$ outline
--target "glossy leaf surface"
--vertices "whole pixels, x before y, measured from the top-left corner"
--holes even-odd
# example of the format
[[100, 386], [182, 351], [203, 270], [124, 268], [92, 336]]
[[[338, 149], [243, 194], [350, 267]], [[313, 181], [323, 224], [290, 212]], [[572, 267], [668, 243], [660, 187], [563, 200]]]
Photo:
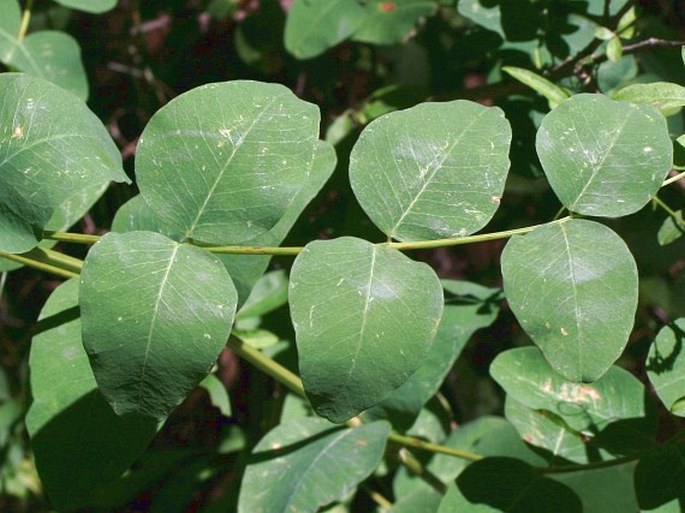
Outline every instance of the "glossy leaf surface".
[[647, 374], [659, 398], [670, 412], [681, 417], [685, 416], [685, 356], [682, 351], [685, 340], [685, 318], [681, 318], [669, 326], [663, 326], [650, 348], [646, 363]]
[[31, 372], [31, 387], [33, 399], [26, 418], [26, 422], [41, 479], [51, 501], [59, 510], [70, 510], [86, 504], [94, 492], [119, 477], [141, 454], [156, 432], [157, 424], [155, 420], [137, 415], [117, 416], [98, 390], [81, 338], [81, 323], [78, 310], [78, 281], [74, 279], [65, 283], [55, 290], [46, 303], [39, 318], [40, 333], [33, 338], [29, 364]]
[[35, 232], [44, 229], [57, 209], [77, 191], [111, 181], [129, 181], [121, 167], [121, 155], [102, 124], [80, 99], [48, 82], [28, 75], [4, 72], [0, 77], [0, 169], [0, 250], [15, 253], [27, 251], [36, 246], [40, 238]]
[[564, 206], [571, 211], [586, 215], [612, 217], [624, 216], [640, 210], [658, 190], [672, 165], [672, 145], [664, 117], [650, 105], [614, 101], [598, 94], [579, 94], [565, 101], [544, 118], [537, 134], [536, 147], [543, 168], [552, 188]]
[[420, 367], [430, 348], [443, 310], [443, 299], [440, 283], [433, 271], [423, 263], [414, 262], [399, 252], [349, 236], [330, 241], [316, 241], [309, 243], [297, 258], [291, 272], [289, 297], [299, 356], [299, 367], [306, 391], [317, 413], [335, 422], [342, 422], [380, 401], [401, 385]]
[[389, 237], [405, 241], [465, 236], [483, 228], [498, 208], [509, 166], [508, 152], [511, 139], [511, 129], [501, 110], [462, 100], [445, 103], [425, 103], [403, 111], [392, 112], [373, 121], [362, 132], [350, 156], [350, 181], [356, 197], [373, 222]]
[[522, 327], [540, 349], [554, 369], [569, 380], [590, 382], [599, 378], [623, 352], [633, 325], [637, 303], [638, 285], [636, 264], [626, 245], [612, 230], [598, 223], [584, 220], [572, 220], [562, 223], [543, 226], [523, 236], [514, 236], [504, 249], [501, 263], [505, 294], [512, 309]]
[[131, 232], [126, 234], [109, 233], [90, 249], [83, 269], [80, 296], [84, 341], [99, 388], [118, 414], [135, 412], [159, 419], [164, 418], [209, 372], [229, 335], [235, 312], [237, 296], [230, 278], [219, 261], [201, 249], [172, 241], [161, 235], [149, 232]]
[[[591, 384], [576, 383], [566, 380], [555, 372], [534, 346], [509, 350], [498, 355], [491, 365], [490, 374], [503, 387], [507, 394], [520, 403], [535, 410], [547, 410], [563, 420], [570, 428], [590, 437], [601, 435], [606, 429], [605, 438], [609, 435], [616, 437], [621, 434], [625, 446], [633, 445], [629, 449], [634, 450], [654, 432], [651, 413], [645, 405], [645, 388], [639, 380], [623, 369], [613, 366], [603, 377]], [[624, 452], [623, 447], [615, 452]]]
[[382, 458], [390, 428], [386, 422], [380, 421], [352, 429], [337, 427], [322, 419], [316, 418], [304, 418], [297, 421], [282, 424], [270, 431], [257, 445], [254, 449], [243, 480], [238, 509], [239, 513], [265, 512], [276, 513], [286, 512], [315, 513], [320, 507], [345, 497], [374, 470]]
[[219, 245], [243, 243], [267, 232], [275, 226], [285, 213], [292, 200], [308, 181], [318, 145], [319, 115], [318, 108], [297, 98], [291, 91], [281, 85], [244, 81], [234, 81], [201, 86], [179, 96], [160, 109], [146, 126], [140, 139], [136, 156], [136, 173], [141, 193], [147, 204], [166, 227], [165, 232], [175, 240], [191, 239], [196, 242]]

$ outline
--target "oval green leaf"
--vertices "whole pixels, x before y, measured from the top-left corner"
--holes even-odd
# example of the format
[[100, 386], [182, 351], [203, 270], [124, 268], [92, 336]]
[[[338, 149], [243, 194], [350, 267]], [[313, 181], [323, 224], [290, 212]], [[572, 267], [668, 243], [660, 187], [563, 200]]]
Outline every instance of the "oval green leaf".
[[293, 422], [282, 424], [271, 431], [258, 443], [252, 454], [252, 461], [248, 464], [242, 484], [237, 513], [267, 512], [272, 513], [315, 513], [322, 507], [345, 497], [355, 489], [358, 484], [369, 476], [382, 459], [390, 429], [389, 424], [383, 421], [375, 422], [353, 429], [339, 428], [320, 418], [304, 418]]
[[286, 49], [297, 58], [306, 59], [314, 57], [346, 39], [355, 31], [368, 15], [362, 3], [345, 0], [312, 1], [306, 0], [295, 0], [288, 11], [285, 28], [284, 41]]
[[316, 412], [334, 422], [343, 422], [382, 400], [402, 384], [420, 367], [430, 348], [443, 310], [443, 295], [439, 280], [429, 266], [411, 260], [396, 250], [375, 245], [349, 236], [331, 241], [315, 241], [307, 245], [294, 263], [291, 274], [289, 297], [299, 356], [299, 366], [305, 389]]
[[364, 4], [366, 16], [362, 23], [353, 34], [352, 40], [378, 45], [388, 45], [405, 42], [415, 30], [417, 23], [424, 17], [434, 14], [438, 7], [437, 2], [433, 0], [366, 0]]
[[33, 401], [27, 413], [26, 423], [41, 480], [53, 505], [60, 510], [73, 510], [86, 504], [95, 492], [120, 477], [137, 459], [156, 433], [157, 421], [137, 415], [117, 416], [98, 389], [81, 338], [81, 323], [78, 310], [78, 281], [74, 279], [64, 283], [52, 293], [40, 314], [38, 328], [41, 332], [33, 338], [29, 362]]
[[491, 375], [513, 399], [531, 409], [549, 411], [561, 419], [572, 429], [590, 437], [600, 436], [606, 429], [605, 437], [622, 435], [626, 446], [632, 443], [632, 451], [645, 444], [654, 429], [651, 414], [645, 403], [645, 390], [643, 384], [628, 372], [616, 366], [611, 367], [603, 377], [590, 385], [568, 381], [555, 372], [545, 360], [539, 350], [533, 347], [526, 347], [506, 351], [497, 356], [490, 367]]
[[659, 398], [667, 409], [677, 416], [685, 417], [685, 354], [683, 354], [683, 348], [685, 341], [685, 317], [677, 320], [671, 325], [662, 328], [650, 348], [646, 363], [647, 374]]
[[237, 295], [229, 275], [218, 260], [202, 249], [172, 241], [161, 235], [149, 232], [132, 232], [124, 234], [108, 233], [90, 250], [81, 275], [80, 303], [83, 323], [83, 338], [99, 388], [118, 414], [135, 412], [162, 420], [208, 374], [229, 335], [235, 312]]
[[565, 207], [574, 212], [594, 216], [617, 217], [633, 213], [644, 207], [659, 188], [672, 166], [673, 150], [665, 118], [651, 106], [614, 101], [600, 94], [580, 94], [566, 100], [544, 118], [536, 136], [536, 148], [543, 168], [552, 188]]
[[147, 204], [167, 227], [165, 232], [176, 240], [190, 239], [207, 244], [236, 244], [253, 239], [274, 227], [283, 216], [294, 198], [308, 181], [318, 148], [319, 112], [317, 107], [299, 99], [283, 85], [243, 81], [203, 85], [175, 98], [156, 113], [143, 131], [136, 154], [136, 173], [141, 193]]
[[28, 75], [4, 72], [0, 77], [0, 164], [0, 250], [15, 253], [28, 251], [38, 244], [42, 231], [58, 209], [77, 191], [111, 181], [129, 181], [121, 166], [121, 156], [103, 124], [77, 97], [46, 81]]
[[112, 9], [116, 6], [117, 0], [54, 0], [59, 4], [69, 8], [75, 9], [86, 12], [97, 14], [103, 13]]
[[584, 220], [572, 220], [540, 227], [525, 235], [512, 238], [504, 249], [501, 263], [505, 294], [513, 312], [526, 332], [541, 350], [554, 369], [569, 380], [590, 382], [599, 378], [623, 352], [632, 328], [637, 305], [638, 281], [636, 264], [626, 245], [612, 230], [598, 223]]
[[374, 223], [388, 236], [405, 241], [435, 239], [468, 235], [482, 228], [496, 212], [502, 195], [509, 166], [508, 152], [511, 141], [511, 128], [500, 108], [488, 107], [464, 100], [445, 103], [425, 103], [403, 111], [392, 112], [375, 120], [365, 128], [354, 147], [350, 159], [350, 182], [358, 201]]
[[666, 82], [655, 82], [646, 84], [631, 84], [617, 91], [612, 95], [612, 99], [620, 101], [626, 101], [634, 103], [645, 103], [659, 110], [665, 115], [672, 115], [678, 113], [685, 104], [685, 87], [678, 84]]

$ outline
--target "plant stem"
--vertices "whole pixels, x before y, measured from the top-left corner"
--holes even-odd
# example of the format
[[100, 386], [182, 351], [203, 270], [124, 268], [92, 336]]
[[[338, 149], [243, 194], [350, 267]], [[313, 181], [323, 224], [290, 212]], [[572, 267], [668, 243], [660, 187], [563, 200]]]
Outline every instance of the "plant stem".
[[441, 247], [469, 244], [495, 240], [506, 238], [516, 235], [528, 233], [539, 227], [551, 224], [560, 224], [566, 222], [571, 219], [570, 215], [547, 223], [543, 223], [515, 229], [477, 235], [463, 237], [411, 242], [382, 243], [381, 245], [399, 250], [430, 249]]
[[675, 223], [681, 226], [681, 228], [685, 229], [685, 221], [672, 209], [657, 196], [656, 195], [653, 197], [653, 201], [669, 215]]
[[234, 336], [230, 336], [227, 343], [227, 347], [236, 352], [242, 358], [268, 375], [284, 385], [298, 396], [306, 398], [304, 388], [301, 379], [296, 375], [286, 368], [265, 355], [260, 351], [245, 343]]
[[85, 244], [93, 244], [99, 241], [101, 237], [97, 235], [92, 235], [76, 233], [67, 232], [45, 231], [43, 234], [43, 238], [57, 241], [74, 243]]
[[21, 23], [17, 38], [20, 42], [25, 38], [30, 20], [33, 6], [33, 0], [27, 0], [27, 4], [25, 9], [23, 12]]
[[0, 257], [8, 259], [36, 269], [55, 275], [69, 279], [78, 276], [79, 273], [36, 259], [26, 256], [28, 254], [13, 254], [4, 252], [0, 252]]
[[399, 445], [418, 449], [434, 453], [439, 453], [448, 455], [473, 462], [484, 458], [483, 456], [478, 454], [445, 446], [424, 441], [416, 438], [395, 433], [391, 433], [388, 440]]
[[665, 187], [666, 186], [676, 182], [684, 178], [685, 178], [685, 172], [682, 172], [678, 174], [669, 178], [664, 181], [661, 187]]
[[405, 448], [401, 448], [397, 453], [397, 456], [400, 462], [411, 472], [420, 478], [443, 496], [447, 493], [447, 488], [443, 482], [431, 472], [427, 470], [423, 464], [418, 460]]

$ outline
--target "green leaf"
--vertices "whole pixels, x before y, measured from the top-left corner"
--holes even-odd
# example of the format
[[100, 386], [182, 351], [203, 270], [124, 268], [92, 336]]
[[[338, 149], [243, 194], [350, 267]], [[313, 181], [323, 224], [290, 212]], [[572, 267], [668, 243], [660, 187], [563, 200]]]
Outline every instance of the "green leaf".
[[601, 95], [593, 94], [580, 94], [566, 100], [544, 118], [537, 133], [536, 148], [542, 165], [552, 188], [564, 206], [570, 210], [584, 215], [614, 217], [623, 216], [640, 210], [658, 190], [671, 168], [673, 150], [665, 120], [654, 108], [647, 105], [613, 101]]
[[440, 283], [432, 270], [425, 264], [412, 261], [400, 252], [351, 237], [344, 237], [336, 240], [310, 242], [297, 258], [292, 268], [289, 297], [299, 356], [299, 366], [305, 389], [316, 412], [334, 422], [343, 422], [382, 400], [402, 384], [420, 367], [430, 348], [443, 310], [443, 299]]
[[253, 450], [251, 462], [247, 466], [240, 493], [238, 513], [269, 512], [278, 513], [282, 512], [315, 513], [321, 507], [343, 498], [353, 491], [360, 482], [367, 478], [381, 461], [390, 429], [389, 424], [383, 421], [371, 423], [354, 429], [338, 428], [320, 418], [304, 418], [297, 421], [279, 425], [265, 436]]
[[685, 355], [683, 355], [683, 344], [685, 340], [685, 317], [677, 320], [672, 324], [661, 329], [651, 346], [646, 362], [647, 374], [658, 396], [666, 408], [672, 413], [685, 418], [685, 405], [683, 401], [685, 397], [685, 382], [682, 378], [685, 374]]
[[664, 246], [670, 244], [680, 238], [685, 232], [685, 222], [682, 211], [679, 210], [675, 212], [675, 218], [669, 215], [663, 222], [657, 233], [657, 239], [660, 246]]
[[0, 8], [0, 62], [15, 69], [52, 82], [86, 100], [88, 96], [88, 87], [87, 80], [81, 57], [81, 51], [76, 40], [64, 32], [46, 31], [32, 33], [22, 39], [18, 38], [21, 25], [21, 12], [19, 4], [16, 0], [4, 0]]
[[384, 513], [415, 513], [419, 511], [422, 513], [437, 513], [439, 507], [443, 496], [435, 490], [429, 487], [417, 489], [395, 501], [389, 510], [383, 510]]
[[542, 226], [523, 236], [515, 236], [509, 241], [502, 255], [501, 263], [505, 294], [513, 312], [526, 332], [540, 349], [554, 369], [569, 380], [590, 382], [599, 378], [623, 352], [633, 326], [638, 294], [638, 280], [636, 264], [626, 245], [612, 230], [598, 223], [584, 220], [572, 220], [564, 222]]
[[0, 77], [0, 199], [0, 250], [15, 253], [28, 251], [38, 244], [42, 231], [58, 209], [78, 191], [114, 180], [129, 182], [121, 166], [121, 156], [104, 126], [82, 101], [71, 94], [46, 81], [25, 74], [3, 73]]
[[378, 45], [389, 45], [404, 42], [414, 31], [417, 23], [424, 17], [432, 15], [436, 12], [438, 6], [434, 0], [367, 0], [365, 4], [366, 16], [362, 24], [355, 31], [352, 37], [353, 40]]
[[346, 39], [357, 29], [367, 16], [367, 12], [361, 2], [345, 0], [329, 0], [325, 1], [295, 0], [288, 11], [285, 28], [284, 41], [286, 49], [297, 58], [306, 59], [314, 57]]
[[505, 66], [501, 69], [520, 82], [536, 91], [548, 100], [550, 108], [554, 108], [565, 100], [569, 98], [569, 93], [564, 89], [541, 76], [527, 69], [510, 66]]
[[678, 113], [685, 104], [685, 87], [678, 84], [667, 82], [655, 82], [644, 84], [631, 84], [618, 90], [611, 95], [613, 100], [647, 104], [659, 110], [665, 115], [673, 115]]
[[117, 413], [136, 412], [162, 420], [209, 372], [230, 333], [236, 306], [237, 296], [230, 278], [219, 261], [201, 249], [172, 241], [161, 235], [149, 232], [131, 232], [126, 234], [109, 233], [93, 246], [88, 255], [81, 276], [80, 302], [83, 321], [84, 344], [100, 389]]
[[503, 191], [509, 165], [508, 153], [511, 140], [511, 129], [500, 108], [487, 107], [465, 100], [443, 103], [425, 103], [403, 111], [392, 112], [373, 121], [362, 132], [350, 156], [350, 181], [356, 197], [373, 222], [388, 236], [403, 241], [434, 239], [469, 235], [486, 225], [497, 210]]
[[557, 513], [579, 513], [583, 512], [580, 500], [571, 489], [560, 483], [542, 475], [532, 466], [518, 459], [501, 457], [489, 457], [471, 464], [457, 479], [457, 486], [451, 488], [443, 500], [439, 513], [456, 511], [467, 513], [507, 512], [512, 513], [552, 512]]
[[199, 386], [206, 390], [212, 405], [219, 409], [223, 416], [227, 417], [231, 417], [231, 407], [228, 392], [225, 386], [215, 374], [209, 374], [200, 382]]
[[658, 450], [649, 452], [641, 457], [636, 468], [634, 480], [638, 501], [642, 511], [657, 511], [662, 512], [662, 506], [665, 512], [680, 512], [681, 509], [671, 506], [672, 502], [683, 504], [685, 500], [685, 490], [682, 485], [685, 480], [685, 445], [669, 443], [661, 446]]
[[[285, 238], [307, 205], [316, 195], [333, 172], [336, 164], [336, 155], [333, 147], [323, 141], [319, 141], [310, 176], [305, 185], [292, 200], [281, 220], [269, 231], [243, 244], [245, 245], [260, 246], [278, 246]], [[216, 254], [215, 256], [222, 262], [230, 274], [238, 292], [239, 305], [243, 304], [248, 297], [254, 285], [267, 269], [271, 256], [267, 255], [242, 255]], [[123, 232], [139, 230], [148, 231], [163, 231], [162, 223], [154, 215], [141, 196], [137, 196], [122, 206], [115, 216], [112, 227], [113, 231]]]
[[588, 462], [588, 449], [581, 433], [569, 427], [563, 419], [553, 413], [546, 410], [528, 408], [508, 395], [505, 402], [505, 416], [514, 426], [523, 440], [532, 445], [548, 450], [551, 455], [581, 464]]
[[246, 318], [264, 315], [286, 304], [288, 300], [288, 278], [284, 270], [277, 270], [267, 273], [258, 280], [246, 301], [236, 315], [236, 319]]
[[86, 12], [97, 14], [103, 13], [112, 9], [116, 6], [117, 0], [54, 0], [59, 4], [69, 8], [75, 9]]
[[290, 90], [281, 85], [244, 81], [234, 81], [201, 86], [183, 94], [168, 103], [153, 116], [141, 135], [136, 156], [136, 173], [142, 196], [165, 226], [165, 233], [175, 240], [191, 239], [205, 244], [238, 244], [251, 240], [273, 228], [284, 215], [293, 199], [309, 180], [315, 156], [319, 150], [318, 133], [320, 122], [318, 108], [297, 98]]
[[33, 401], [27, 414], [26, 423], [41, 480], [54, 506], [61, 510], [71, 510], [86, 504], [95, 492], [120, 477], [135, 461], [147, 446], [157, 430], [157, 421], [137, 415], [117, 416], [97, 388], [81, 338], [81, 323], [78, 310], [78, 280], [67, 281], [55, 290], [46, 303], [39, 317], [40, 333], [33, 338], [29, 362]]
[[581, 500], [583, 513], [632, 512], [638, 513], [639, 509], [636, 498], [633, 482], [635, 463], [631, 462], [625, 464], [596, 469], [580, 470], [574, 472], [549, 474], [550, 478], [565, 485], [574, 492]]
[[549, 411], [561, 419], [572, 429], [588, 437], [604, 437], [598, 440], [606, 444], [615, 443], [610, 437], [623, 436], [622, 447], [606, 447], [614, 452], [631, 452], [647, 444], [646, 440], [652, 436], [654, 429], [652, 413], [646, 406], [644, 385], [627, 371], [615, 366], [611, 367], [603, 377], [591, 384], [577, 383], [565, 380], [550, 367], [535, 347], [525, 347], [506, 351], [497, 356], [490, 367], [490, 374], [512, 398], [531, 409]]
[[442, 282], [447, 294], [443, 314], [434, 340], [430, 350], [422, 365], [407, 381], [369, 412], [373, 416], [384, 417], [390, 415], [396, 429], [403, 425], [411, 424], [424, 406], [438, 391], [448, 373], [464, 347], [476, 330], [491, 325], [500, 311], [494, 300], [499, 298], [500, 290], [481, 286], [477, 284], [463, 281], [446, 280]]

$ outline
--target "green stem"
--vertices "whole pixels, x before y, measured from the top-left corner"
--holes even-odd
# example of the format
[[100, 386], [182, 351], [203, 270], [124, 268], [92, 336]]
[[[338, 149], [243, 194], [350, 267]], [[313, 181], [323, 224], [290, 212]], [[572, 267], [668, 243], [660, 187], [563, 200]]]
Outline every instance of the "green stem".
[[62, 242], [85, 244], [93, 244], [99, 241], [101, 237], [97, 235], [92, 235], [76, 233], [67, 232], [45, 231], [43, 234], [43, 238]]
[[55, 275], [69, 279], [78, 276], [78, 272], [74, 272], [39, 260], [34, 259], [21, 254], [13, 254], [4, 252], [0, 252], [0, 257], [17, 262], [30, 267]]
[[447, 494], [447, 487], [439, 478], [429, 471], [428, 471], [424, 465], [405, 448], [401, 448], [397, 453], [397, 456], [400, 462], [411, 472], [420, 478], [435, 490], [442, 495]]
[[18, 35], [17, 37], [20, 42], [25, 38], [30, 20], [33, 6], [33, 0], [27, 0], [27, 5], [23, 12], [21, 23]]
[[227, 343], [227, 347], [236, 352], [242, 358], [263, 372], [284, 385], [297, 395], [306, 399], [304, 388], [301, 379], [295, 374], [286, 368], [265, 355], [260, 351], [247, 344], [235, 337], [231, 336]]
[[672, 218], [675, 223], [680, 225], [685, 230], [685, 222], [678, 214], [659, 198], [655, 195], [652, 200], [661, 208]]
[[384, 243], [379, 245], [399, 250], [430, 249], [451, 246], [462, 245], [508, 238], [515, 235], [528, 233], [539, 227], [551, 224], [560, 224], [566, 222], [571, 219], [570, 215], [565, 217], [548, 223], [543, 223], [526, 227], [503, 231], [463, 237], [432, 240], [426, 241], [406, 242]]
[[677, 174], [674, 176], [669, 178], [664, 181], [661, 187], [664, 187], [671, 184], [676, 182], [684, 178], [685, 178], [685, 172], [680, 172], [682, 173]]

